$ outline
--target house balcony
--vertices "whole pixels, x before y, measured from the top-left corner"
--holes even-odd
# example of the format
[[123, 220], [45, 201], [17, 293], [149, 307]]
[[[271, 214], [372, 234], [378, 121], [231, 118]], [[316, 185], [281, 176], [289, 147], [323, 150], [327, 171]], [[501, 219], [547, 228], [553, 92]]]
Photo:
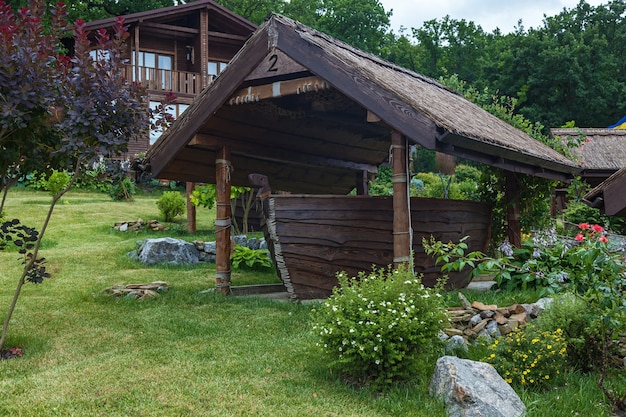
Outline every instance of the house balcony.
[[[125, 75], [126, 79], [135, 81], [140, 83], [147, 88], [148, 91], [155, 92], [172, 92], [176, 94], [196, 95], [200, 93], [203, 87], [202, 77], [201, 73], [182, 71], [166, 70], [147, 67], [127, 65], [125, 68]], [[212, 77], [205, 77], [207, 83], [211, 83]]]

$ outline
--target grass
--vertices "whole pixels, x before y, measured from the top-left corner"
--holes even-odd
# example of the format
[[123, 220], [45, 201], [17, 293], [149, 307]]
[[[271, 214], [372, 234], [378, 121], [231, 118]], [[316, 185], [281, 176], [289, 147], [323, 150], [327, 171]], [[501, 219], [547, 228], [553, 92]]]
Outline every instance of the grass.
[[[214, 286], [214, 265], [186, 267], [142, 266], [125, 255], [136, 247], [136, 240], [167, 235], [192, 241], [214, 239], [213, 213], [198, 209], [198, 234], [185, 233], [183, 220], [164, 233], [123, 233], [112, 230], [115, 221], [159, 218], [154, 196], [138, 196], [134, 202], [114, 202], [102, 194], [70, 192], [56, 209], [42, 249], [53, 277], [40, 285], [26, 284], [10, 326], [7, 347], [20, 346], [26, 351], [23, 358], [0, 362], [0, 415], [15, 416], [353, 416], [445, 416], [444, 405], [428, 396], [429, 372], [409, 386], [400, 386], [383, 395], [346, 386], [328, 367], [326, 360], [315, 350], [309, 324], [310, 306], [255, 298], [224, 297], [200, 291]], [[528, 416], [610, 416], [592, 377], [570, 375], [563, 387], [544, 393], [520, 392], [529, 409]], [[8, 198], [7, 217], [19, 217], [25, 224], [40, 228], [49, 198], [46, 194], [13, 189]], [[159, 297], [140, 301], [107, 297], [102, 290], [113, 285], [156, 281], [166, 281], [171, 289]], [[15, 251], [0, 252], [0, 316], [3, 320], [21, 267]], [[245, 272], [233, 274], [233, 285], [277, 282], [275, 275]], [[466, 293], [468, 298], [505, 305], [496, 295]], [[454, 294], [449, 294], [450, 303], [454, 305]]]

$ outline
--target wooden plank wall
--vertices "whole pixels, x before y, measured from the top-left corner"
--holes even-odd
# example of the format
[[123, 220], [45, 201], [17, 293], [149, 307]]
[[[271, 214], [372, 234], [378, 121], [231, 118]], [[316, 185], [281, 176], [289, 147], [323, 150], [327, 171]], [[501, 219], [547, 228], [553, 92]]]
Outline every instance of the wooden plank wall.
[[[293, 297], [301, 299], [327, 297], [336, 283], [336, 273], [340, 271], [356, 276], [359, 271], [370, 271], [373, 264], [383, 268], [393, 262], [393, 214], [391, 197], [343, 196], [276, 196], [270, 197], [264, 208], [268, 222], [268, 229], [273, 229], [273, 233], [265, 233], [269, 243], [279, 243], [279, 253], [273, 253], [284, 259], [283, 271], [278, 267], [283, 282], [287, 279], [294, 292]], [[432, 259], [424, 253], [421, 243], [423, 237], [428, 238], [432, 235], [443, 241], [457, 241], [465, 236], [470, 236], [467, 242], [471, 250], [482, 250], [486, 248], [491, 220], [491, 210], [483, 204], [467, 201], [411, 198], [414, 255], [416, 272], [424, 273], [424, 285], [434, 285], [440, 274]], [[448, 286], [453, 287], [464, 287], [467, 283], [468, 272], [451, 276]]]

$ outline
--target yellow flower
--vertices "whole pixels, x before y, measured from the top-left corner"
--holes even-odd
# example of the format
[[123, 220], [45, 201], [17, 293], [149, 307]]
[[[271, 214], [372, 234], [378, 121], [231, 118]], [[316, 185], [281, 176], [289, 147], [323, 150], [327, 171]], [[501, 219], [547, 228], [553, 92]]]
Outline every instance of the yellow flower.
[[535, 339], [537, 338], [533, 339], [532, 339], [531, 343], [533, 344], [537, 344], [535, 343], [539, 342], [539, 339]]
[[549, 375], [545, 375], [545, 377], [544, 377], [546, 380], [550, 378]]

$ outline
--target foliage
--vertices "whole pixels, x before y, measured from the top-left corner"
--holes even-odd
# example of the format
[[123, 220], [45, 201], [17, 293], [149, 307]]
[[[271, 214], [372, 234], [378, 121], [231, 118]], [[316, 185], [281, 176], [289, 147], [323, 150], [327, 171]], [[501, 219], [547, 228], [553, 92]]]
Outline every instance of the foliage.
[[156, 204], [161, 214], [166, 222], [171, 222], [176, 217], [181, 215], [185, 212], [186, 204], [185, 198], [177, 191], [165, 191], [162, 195], [157, 201]]
[[413, 154], [412, 172], [416, 173], [421, 172], [431, 172], [435, 171], [436, 163], [436, 152], [432, 150], [427, 149], [421, 146], [416, 146], [415, 151]]
[[558, 328], [553, 331], [540, 331], [530, 324], [523, 329], [519, 328], [503, 337], [495, 339], [487, 348], [488, 355], [482, 360], [493, 365], [505, 381], [519, 387], [544, 387], [550, 385], [559, 375], [564, 364], [567, 353], [567, 343], [562, 330]]
[[553, 332], [558, 329], [562, 329], [563, 335], [567, 345], [567, 351], [566, 364], [571, 368], [586, 373], [601, 369], [602, 363], [600, 324], [591, 320], [586, 313], [584, 301], [567, 293], [555, 296], [553, 302], [533, 323], [540, 331]]
[[426, 252], [436, 257], [438, 263], [443, 262], [442, 270], [459, 270], [468, 264], [474, 268], [473, 274], [488, 273], [495, 273], [495, 279], [499, 286], [509, 289], [520, 287], [525, 288], [530, 285], [543, 286], [547, 294], [565, 290], [583, 301], [585, 318], [587, 327], [593, 325], [598, 331], [588, 339], [600, 353], [601, 370], [598, 384], [611, 404], [617, 406], [624, 403], [626, 397], [606, 387], [604, 383], [608, 370], [613, 342], [626, 328], [626, 261], [622, 254], [610, 252], [607, 238], [603, 227], [596, 224], [580, 223], [579, 232], [573, 240], [559, 239], [550, 239], [542, 244], [536, 241], [522, 253], [513, 251], [511, 247], [503, 248], [503, 256], [499, 258], [488, 257], [479, 252], [465, 253], [467, 246], [462, 240], [459, 244], [435, 242], [433, 238], [428, 243], [424, 238], [423, 243]]
[[273, 265], [268, 249], [252, 249], [245, 246], [237, 245], [231, 255], [231, 265], [236, 270], [242, 269], [251, 270], [271, 270]]
[[109, 190], [109, 194], [113, 200], [120, 201], [133, 201], [133, 196], [136, 192], [136, 188], [134, 183], [128, 176], [124, 176], [114, 183], [110, 185]]
[[424, 288], [419, 277], [414, 277], [409, 268], [401, 267], [396, 270], [389, 269], [375, 269], [370, 275], [362, 272], [356, 277], [349, 278], [345, 273], [338, 273], [339, 286], [334, 288], [332, 296], [320, 306], [313, 316], [314, 330], [319, 337], [318, 345], [330, 358], [340, 371], [362, 383], [367, 382], [378, 388], [385, 388], [395, 381], [406, 380], [420, 374], [425, 361], [437, 359], [432, 355], [439, 353], [440, 341], [437, 336], [447, 322], [447, 316], [440, 297], [441, 285], [434, 289]]
[[391, 181], [392, 177], [392, 170], [390, 167], [380, 166], [378, 172], [374, 180], [375, 181], [371, 181], [369, 186], [370, 190], [369, 191], [371, 195], [393, 195], [393, 186]]
[[571, 201], [570, 199], [563, 213], [563, 218], [566, 222], [574, 224], [588, 223], [591, 224], [599, 224], [611, 231], [620, 234], [626, 234], [626, 221], [624, 218], [613, 216], [602, 215], [599, 210], [591, 207], [581, 201]]
[[[24, 266], [3, 324], [0, 346], [0, 351], [6, 339], [8, 326], [25, 282], [38, 280], [45, 275], [44, 258], [38, 258], [40, 245], [57, 202], [71, 187], [85, 164], [95, 159], [97, 155], [114, 156], [127, 150], [128, 141], [140, 134], [148, 118], [143, 98], [144, 89], [139, 85], [127, 83], [122, 74], [122, 54], [125, 39], [129, 36], [122, 18], [117, 18], [110, 28], [112, 35], [103, 29], [90, 36], [84, 22], [79, 20], [70, 27], [66, 21], [66, 9], [62, 2], [47, 8], [42, 0], [30, 0], [29, 5], [13, 13], [10, 6], [0, 0], [0, 110], [0, 191], [3, 195], [0, 206], [2, 212], [9, 187], [24, 174], [42, 169], [46, 172], [74, 167], [72, 177], [65, 187], [59, 189], [61, 182], [55, 180], [54, 187], [59, 192], [53, 196], [46, 218], [32, 249], [24, 260]], [[73, 57], [64, 56], [65, 49], [60, 39], [67, 37], [68, 26], [73, 29]], [[108, 60], [93, 61], [90, 52], [93, 48], [108, 51]]]
[[45, 186], [47, 191], [53, 196], [57, 195], [59, 193], [69, 184], [70, 180], [69, 174], [65, 171], [61, 171], [53, 170], [51, 174], [47, 180]]

